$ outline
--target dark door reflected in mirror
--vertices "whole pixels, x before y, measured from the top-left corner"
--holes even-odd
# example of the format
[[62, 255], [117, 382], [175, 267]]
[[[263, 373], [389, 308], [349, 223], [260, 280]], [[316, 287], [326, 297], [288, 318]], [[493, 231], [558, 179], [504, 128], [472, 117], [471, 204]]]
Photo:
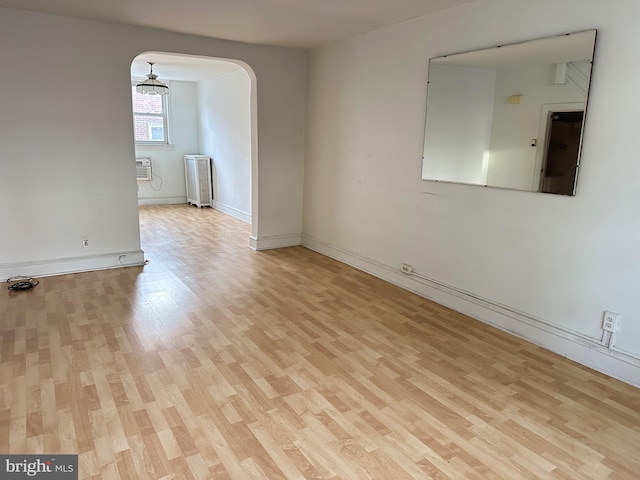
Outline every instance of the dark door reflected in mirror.
[[581, 133], [583, 124], [584, 111], [574, 111], [572, 112], [553, 112], [549, 118], [550, 124], [545, 162], [541, 172], [542, 180], [540, 191], [544, 193], [551, 193], [565, 195], [572, 195], [575, 189], [575, 180], [577, 176], [577, 167], [576, 160], [579, 154]]

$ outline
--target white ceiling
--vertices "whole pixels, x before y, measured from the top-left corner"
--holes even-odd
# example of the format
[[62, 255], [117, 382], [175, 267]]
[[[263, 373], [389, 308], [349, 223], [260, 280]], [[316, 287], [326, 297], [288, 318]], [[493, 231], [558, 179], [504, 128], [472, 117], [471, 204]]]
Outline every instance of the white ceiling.
[[147, 62], [155, 62], [154, 71], [160, 81], [172, 80], [196, 82], [227, 74], [242, 69], [240, 66], [230, 61], [226, 61], [209, 58], [184, 55], [180, 55], [161, 53], [145, 53], [136, 57], [132, 63], [131, 68], [131, 76], [136, 79], [144, 79], [149, 72], [149, 66]]
[[309, 48], [339, 39], [349, 37], [467, 3], [476, 0], [181, 0], [0, 0], [0, 7], [4, 7], [122, 23], [251, 43], [293, 47]]

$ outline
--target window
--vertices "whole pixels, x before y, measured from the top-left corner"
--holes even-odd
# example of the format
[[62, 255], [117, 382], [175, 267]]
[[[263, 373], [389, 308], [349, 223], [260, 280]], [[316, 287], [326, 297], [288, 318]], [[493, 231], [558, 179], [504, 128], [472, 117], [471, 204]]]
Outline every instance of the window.
[[167, 119], [167, 107], [166, 96], [142, 94], [136, 92], [135, 85], [132, 85], [132, 98], [135, 142], [146, 144], [168, 144]]

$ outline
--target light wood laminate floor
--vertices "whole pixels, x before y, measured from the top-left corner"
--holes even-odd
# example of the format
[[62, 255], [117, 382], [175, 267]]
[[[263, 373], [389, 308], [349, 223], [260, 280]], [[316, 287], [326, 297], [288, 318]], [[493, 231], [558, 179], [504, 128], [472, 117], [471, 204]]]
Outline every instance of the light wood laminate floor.
[[141, 208], [142, 243], [150, 265], [46, 278], [34, 290], [12, 294], [0, 290], [0, 453], [79, 453], [81, 479], [468, 479], [640, 479], [640, 391], [302, 247], [256, 252], [247, 247], [250, 226], [216, 211], [179, 205]]

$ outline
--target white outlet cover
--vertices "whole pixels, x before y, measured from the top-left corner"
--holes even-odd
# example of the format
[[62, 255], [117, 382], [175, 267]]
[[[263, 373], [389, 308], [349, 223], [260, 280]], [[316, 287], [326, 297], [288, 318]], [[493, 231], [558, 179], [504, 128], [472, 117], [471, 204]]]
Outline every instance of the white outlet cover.
[[603, 329], [610, 332], [615, 333], [618, 331], [620, 323], [620, 315], [616, 313], [608, 311], [605, 311], [603, 321]]

